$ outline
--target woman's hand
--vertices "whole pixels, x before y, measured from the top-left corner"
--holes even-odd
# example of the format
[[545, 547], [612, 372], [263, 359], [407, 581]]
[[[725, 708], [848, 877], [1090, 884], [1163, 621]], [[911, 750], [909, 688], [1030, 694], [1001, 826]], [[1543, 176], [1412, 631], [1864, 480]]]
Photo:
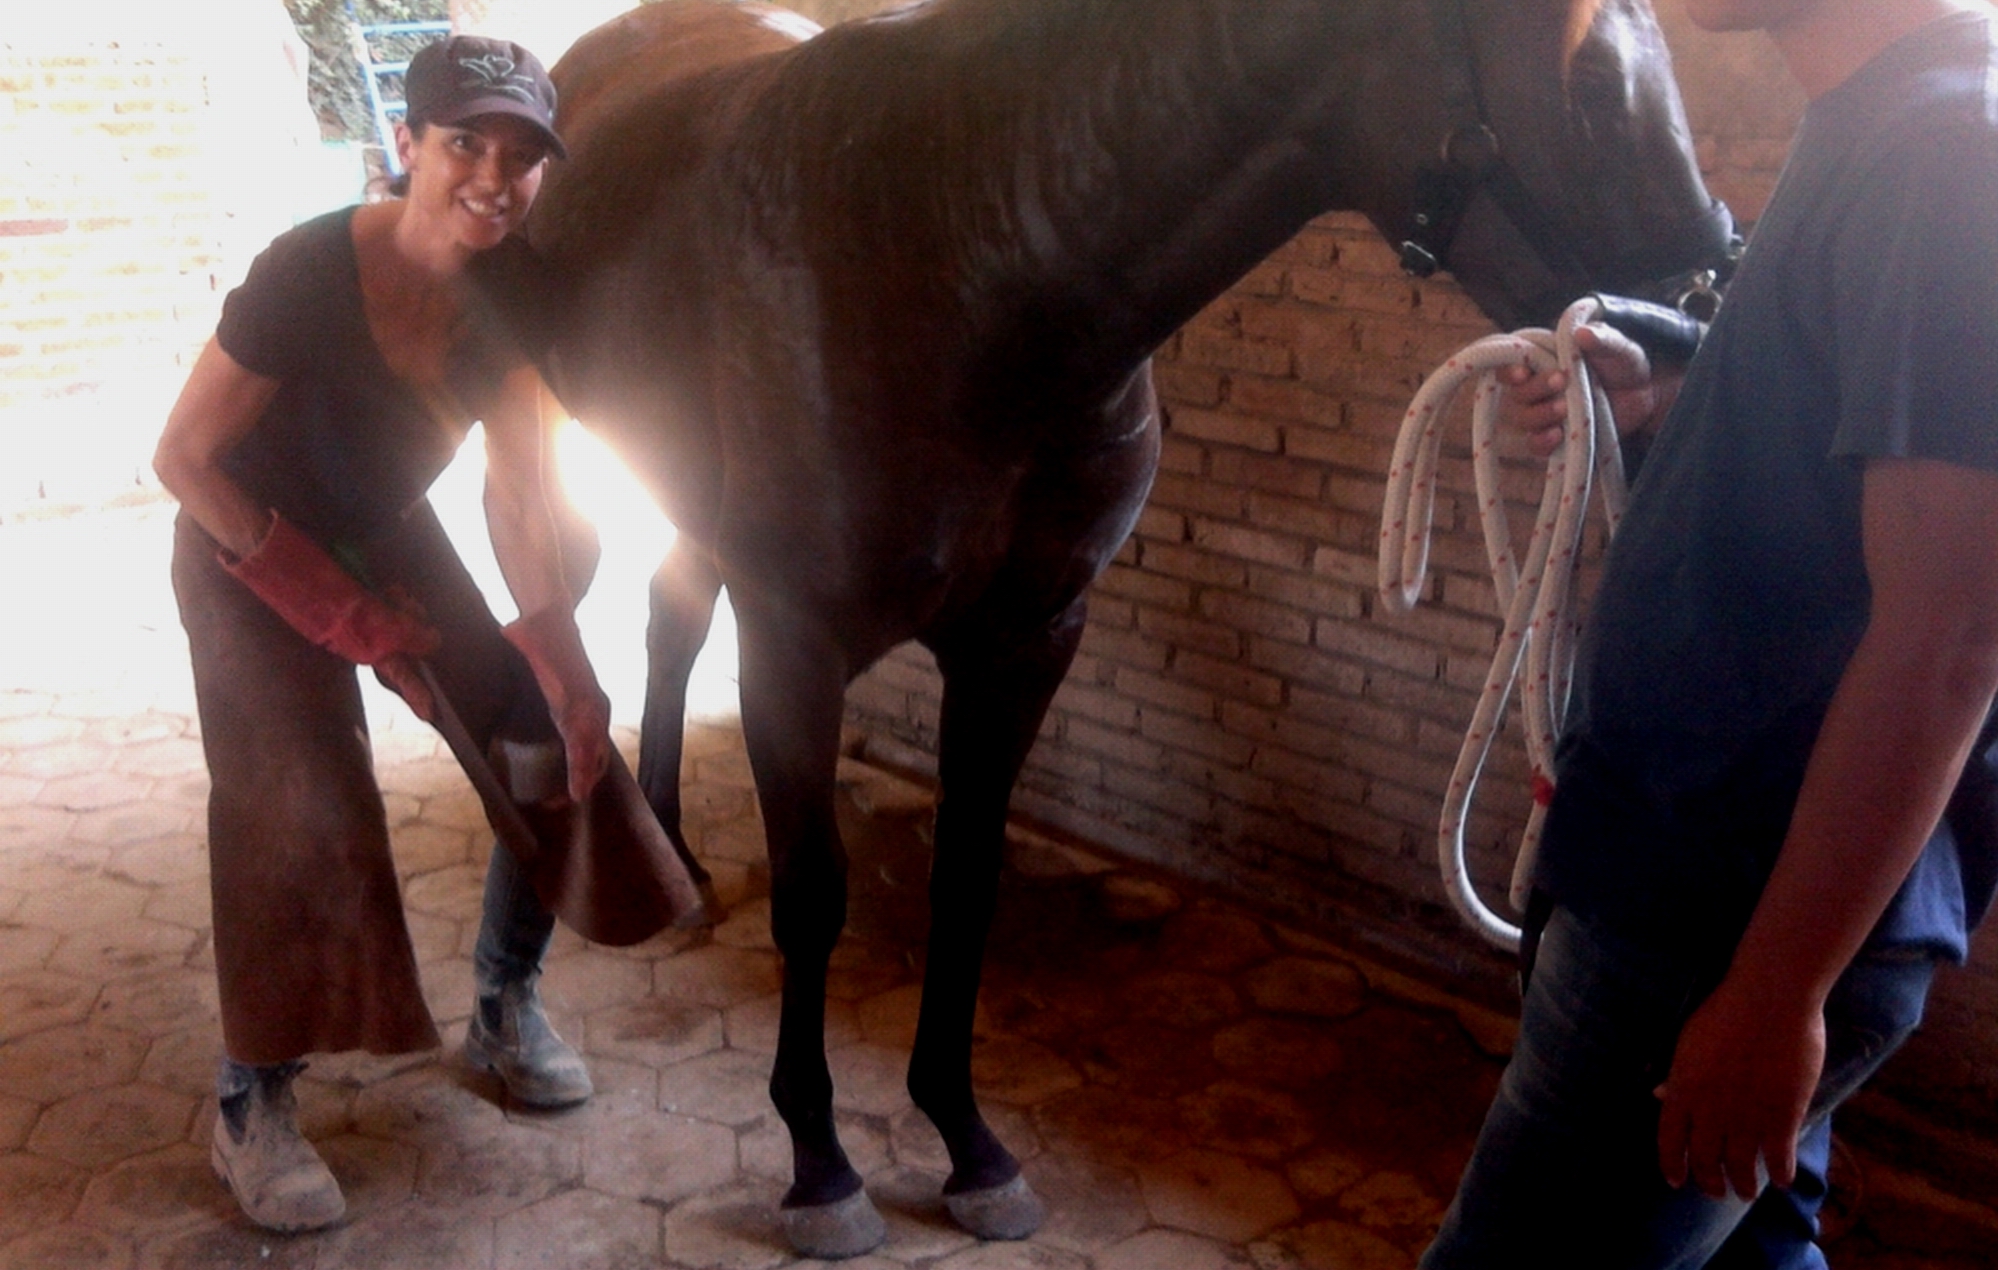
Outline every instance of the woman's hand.
[[[1607, 394], [1618, 435], [1626, 437], [1655, 430], [1676, 396], [1681, 376], [1676, 370], [1655, 370], [1642, 347], [1612, 328], [1596, 323], [1576, 327], [1576, 346], [1596, 381]], [[1559, 369], [1535, 375], [1522, 365], [1498, 372], [1507, 389], [1502, 399], [1500, 425], [1503, 433], [1516, 437], [1535, 456], [1544, 458], [1557, 451], [1566, 436], [1568, 373]]]
[[576, 802], [585, 801], [608, 767], [610, 756], [610, 705], [588, 659], [570, 603], [557, 603], [503, 627], [503, 635], [525, 656], [551, 712], [564, 745], [567, 762], [569, 797]]

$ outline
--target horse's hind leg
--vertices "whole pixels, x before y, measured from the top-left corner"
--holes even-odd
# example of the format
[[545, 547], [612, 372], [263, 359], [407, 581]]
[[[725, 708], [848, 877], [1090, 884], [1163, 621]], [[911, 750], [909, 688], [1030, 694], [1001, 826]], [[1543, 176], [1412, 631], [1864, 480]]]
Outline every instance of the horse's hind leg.
[[693, 857], [682, 828], [680, 782], [688, 684], [692, 669], [708, 634], [722, 582], [706, 550], [679, 537], [650, 583], [647, 635], [647, 676], [636, 780], [707, 903], [709, 913], [719, 915], [708, 875]]
[[771, 1097], [793, 1140], [794, 1182], [783, 1202], [782, 1225], [793, 1247], [805, 1256], [832, 1259], [860, 1255], [886, 1239], [886, 1228], [838, 1140], [833, 1118], [833, 1088], [824, 1048], [826, 984], [830, 955], [846, 920], [847, 860], [835, 820], [835, 781], [846, 675], [841, 647], [822, 627], [785, 606], [737, 602], [744, 736], [762, 811], [771, 870], [771, 928], [782, 959], [782, 996], [777, 1049], [770, 1086]]
[[936, 1125], [948, 1149], [953, 1169], [945, 1187], [947, 1206], [960, 1225], [984, 1238], [1019, 1239], [1034, 1233], [1045, 1212], [1021, 1175], [1018, 1163], [984, 1123], [971, 1088], [970, 1055], [976, 999], [1003, 859], [1005, 822], [1011, 791], [1054, 693], [1073, 659], [1083, 629], [1084, 605], [1080, 599], [1048, 626], [1021, 642], [946, 643], [937, 649], [944, 687], [939, 746], [939, 799], [930, 892], [931, 926], [918, 1028], [909, 1074], [911, 1097]]

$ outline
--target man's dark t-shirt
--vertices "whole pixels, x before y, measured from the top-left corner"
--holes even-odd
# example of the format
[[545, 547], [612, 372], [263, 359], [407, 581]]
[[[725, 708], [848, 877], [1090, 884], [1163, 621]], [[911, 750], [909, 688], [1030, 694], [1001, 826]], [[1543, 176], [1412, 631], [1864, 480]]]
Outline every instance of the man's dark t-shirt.
[[[1556, 900], [1649, 937], [1724, 956], [1744, 927], [1780, 849], [1815, 737], [1868, 616], [1860, 517], [1864, 460], [1908, 456], [1998, 470], [1998, 75], [1989, 20], [1965, 14], [1921, 28], [1810, 106], [1777, 192], [1643, 472], [1612, 548], [1579, 655], [1574, 703], [1561, 746], [1537, 881]], [[1944, 821], [1873, 938], [1963, 958], [1969, 929], [1988, 906], [1998, 865], [1998, 741], [1989, 722]]]

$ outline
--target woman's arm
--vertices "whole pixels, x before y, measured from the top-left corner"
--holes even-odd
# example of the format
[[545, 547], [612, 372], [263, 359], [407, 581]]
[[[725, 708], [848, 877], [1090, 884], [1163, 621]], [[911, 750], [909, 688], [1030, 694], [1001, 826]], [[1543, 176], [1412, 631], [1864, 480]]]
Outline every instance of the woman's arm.
[[278, 390], [278, 381], [247, 370], [211, 339], [202, 351], [168, 417], [153, 460], [156, 475], [191, 517], [235, 558], [253, 555], [271, 526], [271, 511], [255, 502], [220, 466], [221, 459], [251, 431]]
[[437, 646], [437, 635], [418, 617], [391, 606], [363, 588], [315, 542], [254, 499], [221, 468], [221, 459], [254, 428], [279, 387], [277, 380], [248, 371], [211, 338], [170, 413], [153, 461], [163, 485], [220, 545], [224, 567], [305, 638], [354, 663], [374, 666], [422, 718], [431, 718], [430, 694], [410, 659], [428, 655]]
[[524, 366], [507, 375], [497, 406], [485, 419], [487, 462], [484, 502], [489, 533], [500, 570], [522, 616], [504, 632], [527, 659], [546, 698], [566, 747], [571, 797], [581, 802], [603, 772], [609, 761], [609, 704], [589, 663], [574, 618], [575, 602], [563, 570], [561, 543], [549, 505], [553, 433], [563, 414], [533, 367]]

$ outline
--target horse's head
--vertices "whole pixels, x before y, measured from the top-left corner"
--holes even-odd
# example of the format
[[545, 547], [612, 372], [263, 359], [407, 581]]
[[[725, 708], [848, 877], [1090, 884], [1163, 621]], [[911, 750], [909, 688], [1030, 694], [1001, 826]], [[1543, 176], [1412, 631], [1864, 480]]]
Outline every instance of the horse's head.
[[1428, 94], [1412, 113], [1436, 124], [1436, 140], [1394, 209], [1374, 217], [1413, 273], [1448, 268], [1487, 314], [1504, 327], [1549, 322], [1569, 301], [1591, 290], [1611, 290], [1663, 299], [1673, 283], [1723, 264], [1734, 232], [1731, 216], [1703, 187], [1662, 34], [1646, 0], [1419, 0], [1404, 11], [1428, 31], [1436, 79], [1405, 91]]

